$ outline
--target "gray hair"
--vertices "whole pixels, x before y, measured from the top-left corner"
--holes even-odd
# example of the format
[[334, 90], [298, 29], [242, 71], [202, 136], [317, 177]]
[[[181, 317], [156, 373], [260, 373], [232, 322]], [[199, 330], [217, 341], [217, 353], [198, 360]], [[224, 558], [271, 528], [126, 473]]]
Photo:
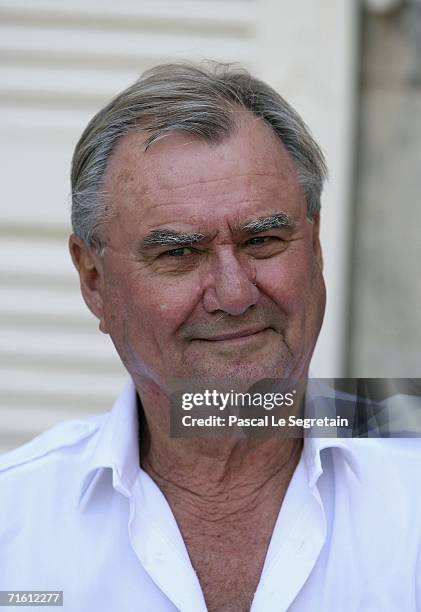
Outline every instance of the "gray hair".
[[248, 110], [268, 124], [282, 142], [294, 163], [306, 200], [308, 219], [312, 221], [320, 206], [320, 198], [327, 172], [323, 154], [300, 116], [276, 91], [260, 80], [253, 77], [246, 70], [236, 68], [229, 64], [210, 62], [205, 67], [182, 63], [159, 65], [147, 71], [132, 85], [126, 89], [95, 115], [84, 131], [75, 149], [72, 162], [71, 180], [72, 190], [72, 225], [74, 233], [98, 253], [102, 253], [105, 245], [101, 235], [101, 228], [112, 215], [112, 207], [107, 206], [106, 195], [103, 190], [104, 177], [110, 157], [118, 140], [132, 130], [141, 130], [149, 134], [145, 144], [145, 151], [154, 142], [168, 134], [179, 132], [191, 134], [210, 142], [218, 142], [232, 134], [236, 126], [234, 112], [240, 108]]

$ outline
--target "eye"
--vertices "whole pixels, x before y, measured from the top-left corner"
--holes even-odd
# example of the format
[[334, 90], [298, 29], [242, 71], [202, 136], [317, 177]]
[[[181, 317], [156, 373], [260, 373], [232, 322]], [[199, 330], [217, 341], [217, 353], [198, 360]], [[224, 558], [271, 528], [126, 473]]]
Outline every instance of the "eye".
[[165, 252], [163, 255], [171, 257], [182, 257], [191, 253], [191, 249], [187, 247], [178, 247], [180, 248], [173, 249]]
[[267, 243], [276, 238], [269, 236], [260, 236], [251, 239], [247, 241], [247, 244], [253, 246], [259, 246]]
[[245, 253], [247, 253], [252, 257], [258, 259], [266, 259], [278, 255], [286, 249], [288, 245], [288, 241], [282, 239], [281, 237], [271, 235], [269, 236], [256, 236], [248, 240], [242, 245]]

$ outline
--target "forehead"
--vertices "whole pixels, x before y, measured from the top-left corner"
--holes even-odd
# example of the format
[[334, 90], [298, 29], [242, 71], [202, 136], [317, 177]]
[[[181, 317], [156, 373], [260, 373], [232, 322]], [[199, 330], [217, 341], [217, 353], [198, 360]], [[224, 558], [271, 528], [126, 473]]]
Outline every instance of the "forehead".
[[147, 135], [133, 131], [120, 140], [110, 160], [105, 177], [105, 188], [114, 211], [112, 229], [129, 232], [135, 229], [148, 229], [171, 223], [196, 223], [208, 225], [225, 219], [234, 222], [256, 215], [283, 210], [295, 218], [303, 213], [303, 194], [298, 182], [295, 167], [281, 141], [265, 123], [246, 111], [239, 113], [237, 127], [231, 136], [218, 143], [209, 143], [187, 134], [175, 133], [158, 140], [145, 152], [144, 145]]

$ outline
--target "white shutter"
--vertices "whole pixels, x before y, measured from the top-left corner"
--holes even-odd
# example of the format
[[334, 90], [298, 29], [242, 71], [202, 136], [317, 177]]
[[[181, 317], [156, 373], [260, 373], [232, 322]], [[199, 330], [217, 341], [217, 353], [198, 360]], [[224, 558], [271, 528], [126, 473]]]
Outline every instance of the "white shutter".
[[[323, 21], [331, 13], [341, 32], [350, 13], [347, 0], [330, 0], [323, 2], [325, 14], [318, 15], [313, 0], [300, 0], [294, 3], [283, 0], [121, 0], [0, 0], [0, 158], [2, 199], [0, 213], [0, 451], [13, 447], [62, 419], [109, 409], [126, 376], [108, 338], [101, 334], [79, 295], [78, 281], [66, 249], [69, 230], [69, 173], [71, 153], [83, 127], [102, 104], [155, 63], [177, 59], [237, 61], [273, 83], [298, 102], [306, 98], [317, 136], [329, 143], [342, 164], [344, 157], [336, 153], [348, 136], [342, 125], [341, 100], [334, 90], [324, 94], [335, 114], [334, 137], [329, 142], [322, 122], [306, 97], [306, 70], [301, 66], [301, 89], [296, 87], [296, 60], [317, 62], [317, 57], [328, 57], [338, 75], [346, 63], [345, 77], [349, 83], [349, 59], [332, 57], [335, 41], [313, 40], [307, 19]], [[303, 19], [302, 10], [309, 10], [311, 16]], [[308, 37], [300, 42], [300, 32]]]

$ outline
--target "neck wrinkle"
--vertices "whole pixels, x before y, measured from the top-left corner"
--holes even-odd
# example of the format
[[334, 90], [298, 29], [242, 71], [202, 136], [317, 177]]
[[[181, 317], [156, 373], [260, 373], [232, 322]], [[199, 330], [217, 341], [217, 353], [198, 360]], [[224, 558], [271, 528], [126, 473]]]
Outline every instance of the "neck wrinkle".
[[241, 441], [241, 448], [236, 444], [217, 461], [197, 449], [194, 454], [191, 444], [187, 449], [176, 439], [177, 447], [165, 450], [159, 447], [157, 452], [152, 436], [149, 453], [142, 458], [142, 467], [155, 482], [174, 507], [183, 507], [185, 513], [195, 518], [213, 522], [238, 517], [260, 507], [265, 507], [270, 498], [276, 499], [280, 493], [280, 503], [301, 455], [302, 439], [273, 439], [262, 441], [251, 440]]

